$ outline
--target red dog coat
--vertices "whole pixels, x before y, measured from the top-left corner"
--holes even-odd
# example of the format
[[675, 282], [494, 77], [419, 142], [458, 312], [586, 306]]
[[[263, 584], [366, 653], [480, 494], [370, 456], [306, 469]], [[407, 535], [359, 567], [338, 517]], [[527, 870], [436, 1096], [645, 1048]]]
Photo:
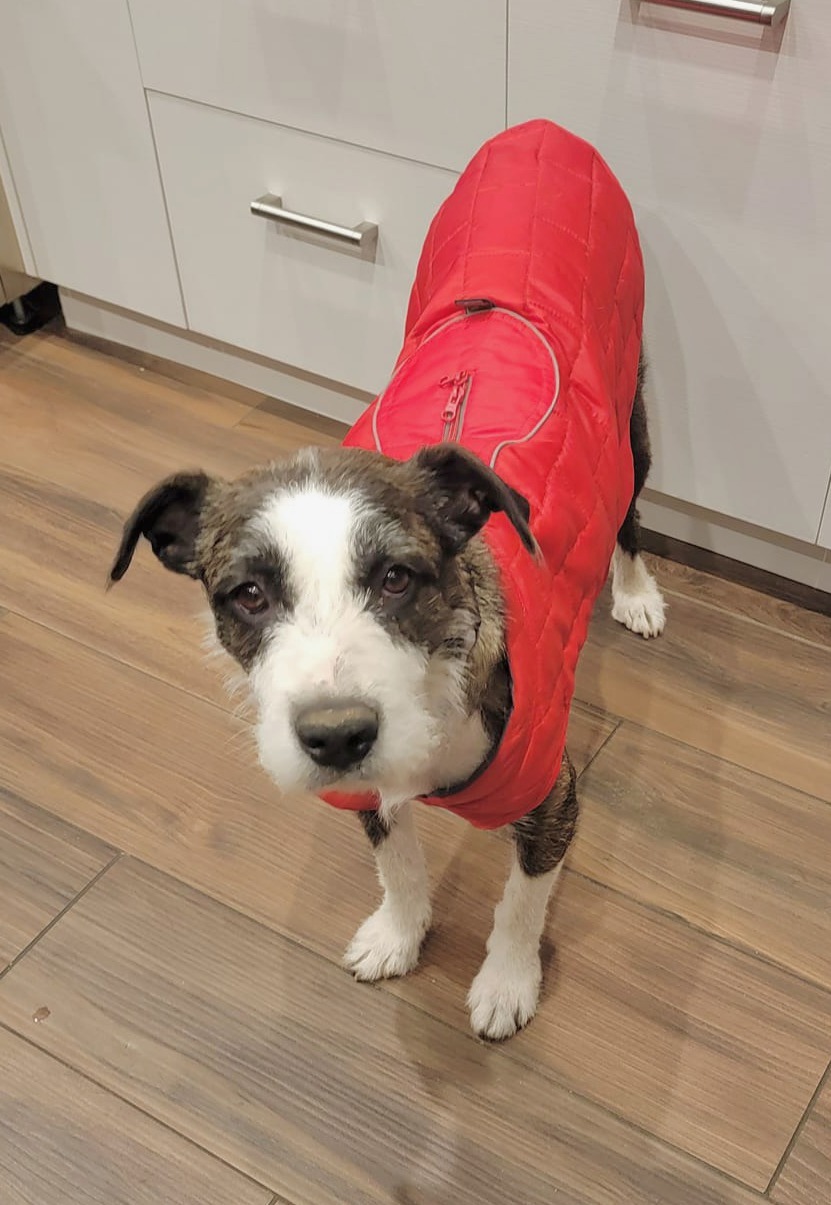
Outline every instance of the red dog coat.
[[[344, 442], [404, 460], [425, 445], [454, 439], [478, 455], [531, 503], [530, 526], [543, 554], [539, 563], [526, 551], [504, 514], [493, 515], [482, 532], [499, 568], [506, 605], [506, 644], [512, 679], [513, 707], [496, 754], [477, 776], [457, 792], [423, 800], [459, 814], [481, 829], [503, 826], [528, 813], [550, 793], [561, 767], [577, 659], [586, 637], [591, 610], [606, 577], [617, 534], [634, 492], [629, 423], [635, 390], [642, 329], [643, 264], [632, 212], [621, 186], [593, 147], [548, 121], [533, 121], [499, 134], [480, 149], [433, 220], [424, 245], [410, 299], [404, 345], [389, 385], [350, 431]], [[378, 804], [373, 797], [323, 793], [334, 806], [360, 809]]]

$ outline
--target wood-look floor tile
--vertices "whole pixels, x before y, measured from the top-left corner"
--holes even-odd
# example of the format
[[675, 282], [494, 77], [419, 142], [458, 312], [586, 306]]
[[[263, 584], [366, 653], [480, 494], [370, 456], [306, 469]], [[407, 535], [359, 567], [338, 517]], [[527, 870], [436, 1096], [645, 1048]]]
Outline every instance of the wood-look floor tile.
[[[0, 392], [0, 465], [116, 509], [123, 519], [142, 495], [161, 476], [185, 468], [203, 467], [206, 471], [233, 477], [253, 465], [274, 458], [281, 450], [273, 425], [263, 431], [239, 425], [252, 407], [184, 387], [54, 337], [38, 357], [14, 352], [3, 363], [3, 388]], [[289, 432], [286, 448], [297, 447], [297, 438]], [[97, 550], [105, 565], [111, 549]]]
[[[252, 733], [246, 725], [205, 702], [12, 614], [0, 622], [0, 786], [29, 798], [119, 848], [143, 858], [298, 937], [326, 930], [326, 948], [348, 938], [350, 928], [374, 899], [375, 881], [369, 847], [356, 819], [310, 798], [280, 795], [257, 765]], [[317, 861], [331, 857], [335, 863], [315, 870]]]
[[827, 1205], [831, 1192], [831, 1080], [828, 1080], [813, 1106], [804, 1126], [801, 1130], [771, 1194], [771, 1199], [778, 1205]]
[[5, 1205], [174, 1205], [269, 1205], [273, 1196], [169, 1130], [6, 1030], [0, 1030], [0, 1197]]
[[203, 644], [209, 626], [202, 589], [191, 580], [162, 570], [148, 548], [140, 547], [125, 583], [107, 592], [105, 579], [121, 534], [121, 517], [112, 509], [36, 478], [0, 468], [0, 508], [6, 520], [0, 527], [0, 604], [19, 614], [229, 709], [232, 705], [223, 682], [224, 672], [218, 658], [207, 656]]
[[[814, 1089], [831, 1052], [831, 995], [729, 946], [573, 874], [566, 874], [546, 930], [544, 990], [536, 1019], [508, 1045], [509, 1056], [526, 1067], [546, 1072], [655, 1134], [760, 1190], [766, 1186]], [[490, 894], [487, 873], [493, 863], [487, 847], [461, 840], [436, 900], [437, 925], [416, 975], [390, 984], [386, 990], [460, 1028], [465, 1025], [464, 996], [482, 955], [488, 920], [480, 895]]]
[[[0, 705], [0, 771], [13, 789], [26, 781], [48, 807], [337, 961], [352, 931], [374, 905], [377, 892], [369, 852], [355, 820], [302, 797], [279, 797], [255, 768], [248, 748], [225, 739], [232, 718], [193, 698], [9, 615], [0, 627], [0, 652], [9, 674], [8, 696]], [[540, 1015], [528, 1033], [511, 1046], [511, 1057], [548, 1072], [685, 1149], [760, 1187], [771, 1174], [828, 1057], [828, 996], [687, 927], [576, 878], [569, 880], [551, 930], [557, 949]], [[447, 816], [421, 816], [436, 893], [436, 927], [420, 975], [386, 989], [466, 1033], [465, 993], [478, 963], [506, 868], [506, 842], [481, 834]], [[49, 692], [32, 691], [30, 681], [50, 681]]]
[[[361, 988], [328, 963], [150, 869], [123, 861], [100, 880], [0, 985], [0, 1015], [16, 1029], [299, 1205], [427, 1202], [598, 1205], [651, 1200], [666, 1205], [750, 1205], [754, 1196], [693, 1161], [657, 1143], [507, 1057], [505, 1050], [484, 1046], [372, 989]], [[34, 1026], [32, 1012], [48, 1001], [49, 1020]]]
[[[574, 865], [635, 899], [569, 875], [549, 929], [546, 988], [540, 1014], [529, 1031], [501, 1051], [484, 1050], [467, 1038], [464, 996], [479, 959], [505, 872], [506, 843], [427, 810], [420, 817], [436, 887], [436, 931], [414, 978], [376, 990], [355, 987], [342, 972], [244, 920], [133, 867], [128, 886], [145, 899], [146, 935], [136, 935], [125, 897], [103, 894], [128, 880], [111, 870], [12, 971], [5, 982], [31, 985], [46, 965], [72, 1008], [82, 992], [59, 936], [78, 932], [85, 982], [103, 987], [91, 931], [110, 949], [109, 995], [85, 997], [57, 1039], [131, 1091], [174, 1111], [193, 1132], [223, 1132], [234, 1104], [232, 1140], [251, 1169], [275, 1158], [274, 1125], [285, 1125], [295, 1165], [279, 1182], [296, 1189], [298, 1201], [446, 1201], [446, 1176], [463, 1184], [452, 1200], [486, 1200], [507, 1164], [516, 1199], [575, 1202], [748, 1202], [754, 1198], [555, 1086], [557, 1080], [761, 1189], [780, 1159], [829, 1057], [829, 994], [720, 941], [736, 942], [827, 984], [825, 815], [799, 791], [831, 800], [827, 734], [831, 659], [822, 619], [659, 565], [670, 593], [669, 626], [659, 642], [643, 642], [611, 622], [603, 599], [581, 664], [571, 746], [579, 766], [596, 755], [621, 715], [650, 728], [619, 731], [585, 777], [583, 826]], [[147, 485], [169, 470], [197, 464], [228, 475], [299, 444], [337, 438], [293, 418], [174, 383], [48, 335], [14, 342], [0, 332], [4, 384], [0, 394], [0, 604], [10, 609], [0, 624], [0, 786], [156, 864], [333, 961], [377, 896], [370, 854], [355, 821], [302, 797], [281, 798], [256, 768], [249, 729], [212, 704], [229, 706], [197, 649], [193, 588], [140, 556], [126, 583], [106, 599], [100, 591], [121, 519]], [[827, 1160], [825, 1096], [805, 1126], [775, 1189], [789, 1205], [811, 1205]], [[361, 1154], [392, 1108], [394, 1155], [408, 1158], [399, 1181]], [[328, 1171], [301, 1188], [323, 1125]], [[45, 1045], [57, 1031], [22, 1011], [16, 1021]], [[268, 1041], [270, 997], [280, 999], [278, 1062]], [[180, 927], [172, 941], [154, 912], [156, 894]], [[8, 866], [26, 878], [17, 906], [33, 880], [24, 859], [9, 846]], [[328, 1111], [318, 1114], [333, 1044], [335, 1073]], [[193, 956], [209, 975], [224, 967], [219, 986], [195, 975]], [[195, 1014], [198, 1040], [182, 1054], [181, 1043]], [[306, 1025], [300, 1043], [283, 1014]], [[341, 1125], [353, 1100], [360, 1125]], [[650, 909], [675, 911], [705, 932]], [[274, 1106], [274, 1083], [286, 1084], [286, 1099]], [[212, 958], [211, 932], [226, 933]]]
[[668, 601], [672, 607], [674, 595], [681, 595], [770, 627], [782, 634], [792, 635], [831, 648], [831, 615], [823, 615], [746, 586], [677, 562], [646, 554], [645, 559], [669, 596]]
[[808, 644], [686, 597], [674, 596], [663, 636], [646, 642], [611, 620], [605, 591], [598, 605], [577, 671], [576, 697], [615, 714], [831, 802], [831, 768], [829, 764], [829, 706], [831, 702], [831, 649]]
[[569, 865], [645, 903], [676, 913], [698, 926], [733, 941], [831, 989], [831, 808], [828, 804], [684, 745], [624, 722], [581, 779], [581, 823]]
[[19, 339], [0, 329], [4, 388], [19, 390], [34, 402], [45, 392], [66, 394], [71, 408], [91, 400], [104, 406], [108, 411], [134, 422], [141, 407], [145, 420], [178, 426], [197, 423], [230, 427], [245, 417], [253, 408], [252, 402], [235, 400], [226, 394], [203, 388], [183, 386], [159, 372], [145, 370], [114, 356], [104, 355], [81, 344], [57, 329], [40, 331], [35, 339]]
[[111, 859], [116, 852], [112, 848], [0, 788], [0, 971], [28, 945]]

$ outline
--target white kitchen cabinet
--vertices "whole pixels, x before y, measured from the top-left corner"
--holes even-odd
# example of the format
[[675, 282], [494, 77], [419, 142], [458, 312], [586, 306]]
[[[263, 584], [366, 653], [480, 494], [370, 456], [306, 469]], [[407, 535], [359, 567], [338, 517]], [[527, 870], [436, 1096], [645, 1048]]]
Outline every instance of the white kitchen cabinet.
[[[275, 391], [308, 405], [312, 380], [329, 414], [341, 385], [363, 392], [382, 388], [398, 350], [410, 286], [428, 222], [477, 146], [509, 123], [544, 115], [587, 137], [603, 152], [633, 199], [647, 266], [647, 332], [654, 452], [652, 522], [669, 531], [682, 514], [696, 540], [735, 556], [740, 534], [750, 561], [780, 571], [756, 551], [763, 541], [806, 562], [781, 571], [811, 583], [821, 547], [831, 549], [831, 346], [828, 292], [831, 263], [831, 6], [824, 0], [792, 0], [790, 18], [778, 33], [636, 0], [593, 0], [579, 5], [536, 0], [434, 0], [406, 5], [373, 0], [40, 0], [0, 4], [0, 129], [9, 160], [0, 162], [27, 268], [64, 288], [69, 313], [149, 351], [177, 346], [187, 362], [223, 355], [246, 373], [275, 371]], [[282, 196], [286, 207], [346, 226], [376, 221], [381, 235], [373, 258], [251, 216], [249, 202], [268, 191]]]
[[135, 52], [126, 0], [37, 0], [33, 3], [0, 3], [0, 125], [37, 272], [43, 278], [128, 309], [178, 325], [185, 322], [148, 115]]
[[[168, 96], [151, 93], [150, 104], [189, 321], [191, 330], [372, 393], [384, 386], [401, 345], [405, 312], [416, 262], [430, 219], [457, 179], [453, 173]], [[335, 242], [288, 229], [250, 212], [250, 202], [269, 192], [281, 197], [284, 207], [349, 228], [367, 222], [379, 225], [378, 246], [373, 255], [362, 255]]]
[[831, 442], [831, 339], [829, 335], [829, 280], [831, 276], [831, 7], [823, 0], [793, 0], [789, 21], [780, 33], [648, 4], [552, 4], [545, 0], [514, 0], [510, 3], [508, 116], [511, 123], [542, 114], [594, 142], [620, 177], [636, 208], [647, 264], [647, 339], [651, 365], [655, 466], [649, 484], [668, 495], [805, 541], [816, 542], [828, 483]]
[[149, 88], [439, 166], [461, 169], [480, 143], [505, 125], [506, 0], [422, 0], [407, 4], [376, 0], [159, 0], [129, 0], [145, 85]]

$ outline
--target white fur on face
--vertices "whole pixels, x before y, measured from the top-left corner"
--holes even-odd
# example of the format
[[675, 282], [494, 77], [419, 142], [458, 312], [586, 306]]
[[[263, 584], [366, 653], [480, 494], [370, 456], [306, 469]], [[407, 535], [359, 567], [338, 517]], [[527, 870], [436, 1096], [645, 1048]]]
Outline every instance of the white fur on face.
[[367, 597], [354, 580], [357, 536], [371, 527], [374, 517], [369, 503], [355, 492], [336, 493], [319, 484], [283, 491], [273, 496], [251, 525], [257, 537], [278, 550], [287, 570], [287, 588], [294, 608], [267, 636], [249, 679], [258, 708], [258, 741], [261, 763], [283, 789], [302, 788], [315, 790], [333, 784], [305, 754], [294, 735], [293, 718], [298, 708], [323, 700], [359, 700], [378, 710], [379, 737], [368, 758], [337, 785], [357, 789], [377, 789], [387, 809], [429, 788], [430, 768], [446, 736], [448, 710], [462, 719], [462, 695], [459, 671], [453, 663], [431, 659], [417, 646], [394, 640], [367, 607]]

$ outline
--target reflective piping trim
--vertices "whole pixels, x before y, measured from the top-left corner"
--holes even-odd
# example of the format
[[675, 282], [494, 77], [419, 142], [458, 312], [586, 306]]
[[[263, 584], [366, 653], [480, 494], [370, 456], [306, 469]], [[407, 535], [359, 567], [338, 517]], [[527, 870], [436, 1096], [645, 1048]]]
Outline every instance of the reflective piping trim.
[[499, 455], [506, 447], [520, 445], [529, 441], [535, 436], [551, 416], [557, 404], [560, 395], [561, 379], [559, 364], [552, 346], [535, 325], [523, 316], [511, 310], [496, 306], [494, 312], [502, 312], [510, 315], [530, 329], [546, 348], [551, 358], [555, 379], [555, 390], [550, 404], [547, 410], [537, 423], [525, 436], [515, 439], [507, 439], [498, 444], [491, 457], [488, 467], [495, 469], [496, 461]]
[[399, 375], [423, 346], [427, 344], [449, 326], [459, 321], [463, 321], [470, 316], [466, 313], [460, 313], [446, 320], [427, 337], [396, 369], [376, 402], [372, 419], [372, 428], [376, 451], [383, 453], [377, 426], [377, 418], [381, 402]]
[[[555, 379], [555, 390], [549, 407], [534, 427], [525, 436], [515, 439], [507, 439], [498, 444], [491, 457], [489, 467], [494, 468], [499, 455], [506, 447], [520, 445], [532, 439], [549, 419], [555, 408], [559, 398], [561, 385], [561, 375], [558, 360], [550, 343], [534, 324], [522, 315], [505, 307], [495, 306], [481, 313], [502, 313], [512, 317], [528, 328], [544, 345], [552, 361]], [[425, 339], [397, 369], [375, 403], [372, 419], [372, 430], [376, 451], [383, 453], [377, 424], [380, 407], [385, 395], [399, 375], [410, 362], [420, 349], [454, 323], [481, 316], [479, 312], [455, 315], [443, 323]]]

